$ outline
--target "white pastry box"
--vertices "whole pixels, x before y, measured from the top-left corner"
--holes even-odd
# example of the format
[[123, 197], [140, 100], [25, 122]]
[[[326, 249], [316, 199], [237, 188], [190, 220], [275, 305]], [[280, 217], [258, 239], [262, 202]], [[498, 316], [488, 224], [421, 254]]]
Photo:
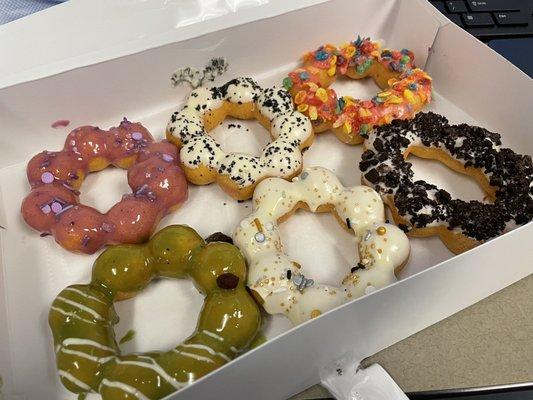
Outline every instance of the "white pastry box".
[[[390, 49], [410, 48], [415, 54], [418, 66], [424, 67], [434, 80], [434, 101], [427, 109], [447, 116], [451, 122], [475, 123], [502, 134], [503, 144], [521, 153], [533, 154], [532, 80], [480, 42], [446, 20], [424, 0], [335, 0], [331, 1], [259, 2], [250, 7], [191, 25], [177, 23], [167, 16], [178, 8], [173, 2], [143, 2], [155, 7], [141, 19], [129, 26], [123, 17], [114, 31], [101, 15], [96, 31], [59, 29], [70, 36], [72, 58], [60, 58], [49, 33], [33, 38], [28, 24], [17, 23], [0, 28], [0, 45], [16, 56], [4, 65], [0, 94], [0, 226], [0, 375], [4, 384], [0, 390], [5, 399], [75, 399], [58, 381], [47, 315], [51, 301], [66, 285], [88, 282], [95, 256], [68, 254], [49, 237], [43, 238], [24, 224], [18, 208], [30, 188], [25, 177], [25, 164], [37, 151], [60, 149], [69, 129], [90, 123], [108, 129], [124, 117], [144, 123], [157, 138], [162, 138], [169, 114], [185, 100], [189, 87], [171, 88], [169, 77], [176, 67], [185, 66], [203, 67], [211, 57], [225, 56], [231, 67], [215, 84], [240, 76], [252, 76], [263, 85], [279, 84], [284, 75], [297, 65], [298, 56], [325, 43], [342, 43], [360, 35], [383, 40]], [[395, 284], [351, 302], [293, 329], [280, 315], [268, 319], [263, 329], [268, 341], [171, 397], [175, 399], [284, 399], [319, 381], [320, 368], [349, 352], [362, 359], [482, 299], [533, 272], [533, 224], [529, 224], [456, 257], [437, 238], [413, 239], [410, 260]], [[116, 304], [121, 320], [116, 329], [118, 339], [132, 328], [137, 335], [121, 347], [124, 352], [168, 349], [191, 334], [203, 299], [188, 281], [157, 281], [135, 299]], [[301, 264], [307, 276], [335, 285], [357, 259], [352, 237], [341, 229], [331, 215], [317, 215], [301, 211], [281, 226], [287, 253]], [[182, 208], [164, 219], [158, 228], [174, 223], [189, 224], [205, 236], [217, 231], [229, 233], [251, 210], [251, 202], [236, 203], [214, 185], [190, 188], [189, 200]], [[304, 156], [305, 166], [324, 166], [334, 171], [346, 187], [360, 183], [358, 163], [363, 148], [340, 143], [331, 133], [322, 133]], [[105, 211], [128, 190], [124, 171], [111, 169], [88, 177], [82, 188], [82, 201]], [[473, 181], [453, 173], [436, 162], [415, 160], [415, 174], [449, 190], [452, 194], [470, 200], [484, 197]], [[243, 122], [240, 131], [230, 131], [226, 123], [213, 133], [226, 149], [258, 152], [269, 136], [254, 122]], [[334, 86], [340, 93], [369, 98], [378, 90], [373, 81], [339, 82]], [[33, 17], [35, 33], [60, 22], [68, 9], [59, 7]], [[71, 122], [69, 128], [53, 129], [51, 123], [64, 118]], [[29, 58], [33, 47], [41, 62]], [[67, 41], [63, 36], [56, 38], [59, 46]]]

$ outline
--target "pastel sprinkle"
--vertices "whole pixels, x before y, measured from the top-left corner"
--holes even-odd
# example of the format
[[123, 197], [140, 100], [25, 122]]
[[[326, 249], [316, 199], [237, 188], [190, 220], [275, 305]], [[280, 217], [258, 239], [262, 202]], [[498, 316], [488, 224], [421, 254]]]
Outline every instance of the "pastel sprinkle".
[[312, 120], [316, 120], [318, 117], [318, 112], [316, 106], [310, 106], [308, 112], [309, 110], [309, 118]]
[[266, 239], [265, 235], [261, 232], [257, 232], [254, 236], [254, 239], [259, 243], [263, 243]]
[[328, 96], [326, 91], [324, 88], [320, 88], [315, 92], [315, 96], [321, 100], [322, 102], [326, 102], [328, 98]]
[[53, 174], [50, 172], [44, 172], [41, 176], [41, 181], [46, 184], [52, 183], [54, 180], [55, 179]]
[[324, 51], [322, 50], [320, 50], [315, 53], [315, 58], [320, 61], [326, 60], [328, 58], [328, 54]]
[[53, 202], [51, 205], [51, 211], [55, 213], [59, 213], [62, 209], [63, 208], [61, 204], [58, 202]]
[[162, 155], [162, 159], [167, 162], [170, 162], [174, 160], [174, 159], [175, 158], [170, 155], [165, 153]]
[[283, 79], [283, 85], [286, 90], [290, 90], [292, 88], [293, 84], [292, 79], [289, 77], [287, 77]]
[[417, 88], [418, 88], [416, 83], [410, 83], [408, 86], [409, 89], [412, 90], [417, 90]]
[[137, 132], [133, 132], [131, 136], [133, 138], [131, 139], [137, 140], [137, 141], [142, 139], [143, 137], [142, 133], [135, 131]]
[[45, 214], [49, 214], [51, 212], [51, 208], [50, 205], [47, 204], [41, 207], [41, 211]]

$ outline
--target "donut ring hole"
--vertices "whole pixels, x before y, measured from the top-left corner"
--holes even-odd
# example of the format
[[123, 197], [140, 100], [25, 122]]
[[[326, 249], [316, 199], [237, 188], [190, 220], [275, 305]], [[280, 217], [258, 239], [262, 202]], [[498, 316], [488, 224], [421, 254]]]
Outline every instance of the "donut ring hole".
[[107, 212], [115, 204], [119, 202], [124, 194], [132, 191], [127, 182], [127, 170], [111, 166], [97, 173], [92, 173], [87, 175], [84, 180], [80, 192], [80, 203], [94, 208], [102, 213]]
[[412, 168], [415, 180], [420, 180], [431, 181], [439, 187], [448, 191], [454, 197], [466, 200], [475, 200], [483, 202], [494, 202], [495, 188], [490, 185], [483, 174], [477, 173], [478, 171], [472, 175], [466, 173], [462, 165], [455, 160], [451, 159], [444, 153], [438, 153], [438, 158], [425, 147], [412, 147], [404, 154], [404, 158], [413, 165]]
[[[309, 260], [298, 269], [308, 278], [331, 285], [339, 286], [342, 280], [354, 265], [359, 261], [359, 257], [353, 231], [348, 230], [345, 223], [341, 223], [340, 218], [330, 206], [326, 206], [320, 209], [321, 212], [313, 213], [309, 211], [308, 206], [299, 202], [298, 207], [291, 216], [287, 215], [278, 221], [280, 233], [283, 238], [285, 252], [291, 260]], [[315, 255], [311, 258], [308, 257], [310, 251]], [[328, 264], [328, 268], [324, 268], [324, 264]]]
[[[123, 353], [142, 352], [151, 351], [155, 348], [162, 349], [172, 348], [181, 342], [193, 332], [196, 326], [199, 314], [203, 304], [203, 296], [196, 290], [192, 281], [185, 279], [163, 279], [151, 283], [147, 288], [139, 293], [133, 298], [115, 303], [115, 309], [119, 318], [119, 322], [115, 327], [116, 338], [118, 343], [131, 329], [135, 335], [132, 339], [118, 345]], [[145, 323], [150, 320], [150, 324]]]
[[214, 138], [224, 152], [228, 153], [233, 152], [241, 152], [249, 154], [255, 157], [259, 157], [262, 151], [272, 139], [268, 130], [262, 125], [257, 123], [254, 119], [244, 120], [228, 116], [219, 125], [208, 131], [209, 135]]

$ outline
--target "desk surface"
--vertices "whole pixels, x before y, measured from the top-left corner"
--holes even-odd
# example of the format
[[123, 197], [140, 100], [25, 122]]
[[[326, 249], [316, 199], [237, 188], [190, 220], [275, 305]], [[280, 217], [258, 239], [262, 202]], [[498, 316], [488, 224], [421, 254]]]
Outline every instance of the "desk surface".
[[[386, 369], [402, 389], [406, 392], [482, 386], [533, 381], [533, 274], [466, 309], [364, 360], [363, 365], [378, 363]], [[318, 384], [291, 399], [297, 400], [328, 397], [329, 393]]]

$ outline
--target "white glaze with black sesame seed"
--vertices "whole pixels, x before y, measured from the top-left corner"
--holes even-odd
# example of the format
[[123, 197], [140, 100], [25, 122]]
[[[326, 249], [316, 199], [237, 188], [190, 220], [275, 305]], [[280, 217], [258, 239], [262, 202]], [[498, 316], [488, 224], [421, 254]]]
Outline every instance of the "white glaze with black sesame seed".
[[[234, 242], [243, 252], [249, 263], [248, 286], [262, 298], [265, 310], [271, 314], [284, 314], [296, 325], [327, 311], [347, 301], [365, 295], [368, 287], [379, 289], [396, 281], [394, 270], [404, 264], [409, 255], [410, 247], [406, 234], [395, 226], [385, 222], [384, 206], [377, 192], [365, 186], [345, 188], [330, 170], [319, 167], [305, 168], [302, 173], [291, 182], [276, 178], [265, 179], [256, 187], [253, 199], [254, 211], [238, 225], [234, 233]], [[300, 291], [291, 278], [300, 274], [298, 263], [291, 261], [284, 252], [277, 221], [295, 209], [300, 201], [307, 204], [313, 213], [321, 206], [332, 206], [341, 221], [346, 221], [347, 227], [354, 232], [361, 261], [344, 278], [340, 286], [315, 284]]]
[[[174, 113], [167, 126], [167, 133], [179, 141], [182, 146], [180, 152], [181, 164], [188, 168], [193, 169], [205, 166], [227, 176], [240, 188], [256, 184], [261, 179], [274, 176], [284, 178], [292, 176], [301, 169], [303, 161], [301, 150], [301, 145], [312, 137], [312, 128], [309, 119], [294, 109], [289, 93], [281, 88], [261, 88], [252, 78], [237, 78], [220, 87], [210, 88], [200, 87], [191, 93], [183, 109]], [[263, 150], [260, 157], [238, 152], [226, 154], [220, 146], [204, 129], [203, 118], [204, 114], [222, 107], [224, 102], [239, 104], [255, 103], [261, 115], [270, 121], [273, 140]]]

